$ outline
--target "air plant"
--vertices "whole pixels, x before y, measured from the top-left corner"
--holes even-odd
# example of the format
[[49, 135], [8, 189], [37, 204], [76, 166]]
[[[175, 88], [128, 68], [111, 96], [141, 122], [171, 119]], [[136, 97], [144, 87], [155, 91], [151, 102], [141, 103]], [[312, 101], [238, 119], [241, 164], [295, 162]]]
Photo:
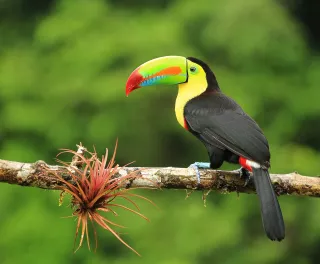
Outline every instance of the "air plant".
[[[77, 222], [74, 243], [74, 249], [80, 230], [80, 241], [78, 247], [73, 251], [75, 252], [81, 247], [86, 236], [88, 247], [90, 251], [89, 228], [89, 223], [91, 223], [94, 235], [95, 243], [95, 251], [98, 245], [96, 225], [97, 225], [110, 232], [123, 244], [134, 252], [139, 255], [139, 253], [126, 243], [112, 227], [125, 228], [123, 226], [111, 221], [104, 215], [110, 213], [117, 216], [116, 209], [121, 208], [133, 213], [148, 221], [150, 220], [139, 212], [141, 208], [131, 199], [134, 197], [145, 200], [155, 205], [152, 201], [143, 196], [137, 194], [131, 193], [131, 190], [137, 188], [124, 188], [125, 183], [131, 182], [137, 178], [142, 177], [136, 172], [131, 172], [124, 176], [120, 176], [116, 173], [122, 168], [115, 164], [115, 159], [117, 143], [114, 152], [108, 163], [108, 148], [105, 154], [100, 161], [95, 150], [91, 153], [82, 147], [82, 151], [75, 151], [67, 149], [63, 149], [58, 155], [65, 153], [73, 154], [73, 162], [69, 163], [58, 160], [60, 163], [68, 168], [68, 174], [71, 178], [71, 183], [64, 178], [56, 174], [58, 180], [62, 182], [63, 186], [61, 187], [62, 193], [67, 193], [71, 195], [71, 207], [74, 211], [72, 217], [77, 217]], [[123, 199], [132, 204], [136, 209], [132, 209], [119, 203], [119, 199]], [[62, 202], [63, 196], [61, 195], [60, 202]], [[77, 166], [74, 165], [76, 159]]]

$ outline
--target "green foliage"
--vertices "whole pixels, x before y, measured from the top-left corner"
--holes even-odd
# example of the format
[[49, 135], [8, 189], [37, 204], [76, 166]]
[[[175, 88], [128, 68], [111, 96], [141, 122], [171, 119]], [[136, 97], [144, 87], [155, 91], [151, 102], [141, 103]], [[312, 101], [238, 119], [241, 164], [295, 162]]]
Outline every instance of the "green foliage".
[[[117, 136], [119, 140], [117, 162], [124, 164], [134, 160], [138, 166], [186, 166], [194, 161], [207, 160], [207, 154], [201, 143], [180, 128], [175, 119], [173, 110], [176, 93], [175, 87], [146, 88], [125, 98], [125, 82], [132, 70], [141, 63], [158, 56], [173, 55], [195, 56], [207, 61], [213, 68], [223, 91], [234, 98], [261, 125], [270, 142], [272, 154], [272, 172], [285, 173], [297, 170], [304, 175], [318, 175], [320, 170], [319, 122], [320, 118], [319, 90], [320, 62], [307, 47], [302, 29], [283, 7], [271, 0], [255, 1], [208, 0], [188, 1], [183, 0], [167, 1], [110, 1], [97, 0], [85, 1], [47, 1], [54, 3], [49, 10], [33, 12], [23, 20], [19, 17], [22, 1], [2, 1], [4, 10], [20, 10], [3, 16], [0, 26], [0, 158], [30, 162], [41, 158], [52, 164], [59, 148], [74, 148], [80, 141], [87, 147], [94, 145], [101, 154], [107, 146], [112, 150]], [[142, 254], [142, 259], [125, 248], [106, 231], [99, 234], [99, 247], [96, 254], [88, 253], [85, 247], [74, 255], [72, 251], [75, 224], [72, 219], [60, 219], [72, 212], [66, 206], [58, 207], [58, 193], [0, 184], [0, 261], [5, 264], [18, 263], [161, 263], [172, 264], [207, 263], [313, 263], [319, 259], [318, 246], [320, 242], [320, 202], [313, 198], [280, 197], [287, 228], [287, 237], [281, 244], [268, 241], [262, 229], [257, 198], [253, 195], [220, 194], [210, 193], [206, 208], [202, 205], [201, 194], [195, 193], [186, 201], [184, 191], [143, 192], [160, 206], [160, 211], [144, 203], [141, 210], [152, 220], [150, 224], [124, 212], [120, 214], [120, 221], [129, 227], [125, 240]]]

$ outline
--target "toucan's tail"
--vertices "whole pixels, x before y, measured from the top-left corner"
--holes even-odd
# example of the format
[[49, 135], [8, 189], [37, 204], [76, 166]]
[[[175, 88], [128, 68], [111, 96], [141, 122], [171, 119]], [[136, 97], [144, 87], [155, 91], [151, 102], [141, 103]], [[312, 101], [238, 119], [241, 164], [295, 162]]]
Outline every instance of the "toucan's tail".
[[271, 240], [275, 240], [280, 241], [285, 238], [285, 227], [281, 210], [275, 193], [272, 185], [268, 170], [260, 168], [252, 168], [255, 187], [260, 200], [261, 214], [263, 224], [265, 231], [267, 235]]

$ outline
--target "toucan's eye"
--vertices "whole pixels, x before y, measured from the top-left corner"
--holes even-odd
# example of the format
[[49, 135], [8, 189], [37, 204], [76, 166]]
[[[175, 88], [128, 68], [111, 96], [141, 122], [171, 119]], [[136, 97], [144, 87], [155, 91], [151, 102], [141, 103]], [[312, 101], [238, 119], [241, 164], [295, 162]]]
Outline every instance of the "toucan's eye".
[[193, 66], [191, 68], [190, 66], [190, 71], [194, 73], [195, 71], [196, 73], [197, 68]]

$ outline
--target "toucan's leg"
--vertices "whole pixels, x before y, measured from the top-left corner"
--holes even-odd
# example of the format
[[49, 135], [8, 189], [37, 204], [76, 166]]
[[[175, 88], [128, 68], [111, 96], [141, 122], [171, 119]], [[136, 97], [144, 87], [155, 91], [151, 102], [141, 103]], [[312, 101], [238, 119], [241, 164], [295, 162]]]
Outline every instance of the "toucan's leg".
[[251, 177], [247, 167], [245, 163], [245, 159], [241, 158], [237, 155], [230, 152], [227, 152], [226, 155], [226, 160], [231, 163], [236, 164], [240, 164], [241, 166], [242, 167], [236, 170], [233, 170], [233, 172], [235, 172], [239, 173], [240, 178], [243, 178], [245, 181], [244, 188], [250, 181]]
[[239, 173], [240, 178], [243, 178], [245, 181], [244, 187], [248, 186], [247, 185], [250, 181], [251, 177], [250, 172], [246, 169], [242, 167], [236, 170], [233, 170], [233, 172], [235, 172]]
[[197, 179], [198, 184], [200, 184], [200, 174], [199, 169], [209, 169], [210, 167], [210, 163], [206, 162], [196, 162], [192, 164], [188, 167], [194, 169], [196, 173]]
[[196, 162], [190, 165], [189, 167], [191, 167], [195, 169], [197, 177], [198, 183], [199, 185], [200, 181], [200, 174], [199, 169], [217, 169], [221, 167], [223, 163], [224, 159], [224, 150], [218, 148], [214, 146], [208, 145], [206, 146], [210, 160], [210, 163], [206, 162]]

